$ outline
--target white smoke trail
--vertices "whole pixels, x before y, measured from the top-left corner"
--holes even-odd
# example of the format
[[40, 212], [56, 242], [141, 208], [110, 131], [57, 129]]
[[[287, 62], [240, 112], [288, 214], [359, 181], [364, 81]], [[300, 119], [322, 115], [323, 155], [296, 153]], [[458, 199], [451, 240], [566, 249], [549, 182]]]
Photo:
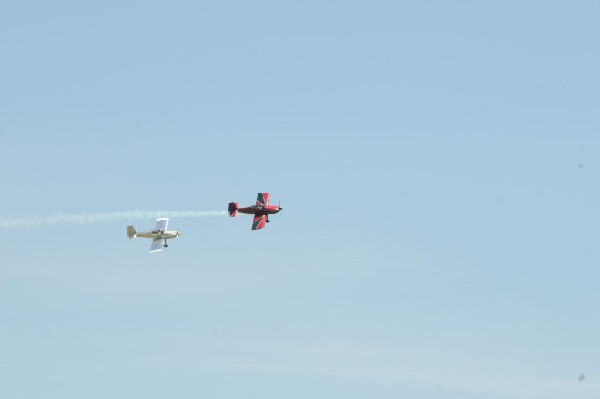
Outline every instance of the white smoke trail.
[[14, 218], [4, 218], [0, 217], [0, 228], [13, 228], [36, 227], [54, 224], [88, 224], [98, 222], [123, 221], [149, 219], [153, 219], [161, 217], [180, 218], [195, 218], [219, 216], [223, 216], [227, 215], [227, 211], [121, 211], [119, 212], [97, 213], [60, 213], [46, 216], [40, 215], [33, 215]]

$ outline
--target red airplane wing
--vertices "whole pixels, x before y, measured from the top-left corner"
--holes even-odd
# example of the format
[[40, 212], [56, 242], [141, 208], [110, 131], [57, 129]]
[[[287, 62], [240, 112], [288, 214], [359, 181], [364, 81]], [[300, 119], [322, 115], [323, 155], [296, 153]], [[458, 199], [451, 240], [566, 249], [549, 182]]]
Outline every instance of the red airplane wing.
[[258, 230], [264, 228], [266, 224], [267, 219], [267, 215], [255, 214], [253, 221], [252, 228], [252, 230]]
[[256, 204], [257, 205], [269, 206], [269, 200], [270, 194], [268, 193], [258, 193]]

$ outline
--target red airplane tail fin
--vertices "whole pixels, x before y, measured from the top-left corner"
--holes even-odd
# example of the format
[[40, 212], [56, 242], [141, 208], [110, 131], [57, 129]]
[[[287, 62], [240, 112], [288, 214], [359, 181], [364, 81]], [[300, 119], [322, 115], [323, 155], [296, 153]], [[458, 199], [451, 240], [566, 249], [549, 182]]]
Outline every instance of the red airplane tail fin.
[[229, 216], [231, 217], [235, 217], [238, 213], [238, 203], [232, 202], [230, 202], [228, 208]]

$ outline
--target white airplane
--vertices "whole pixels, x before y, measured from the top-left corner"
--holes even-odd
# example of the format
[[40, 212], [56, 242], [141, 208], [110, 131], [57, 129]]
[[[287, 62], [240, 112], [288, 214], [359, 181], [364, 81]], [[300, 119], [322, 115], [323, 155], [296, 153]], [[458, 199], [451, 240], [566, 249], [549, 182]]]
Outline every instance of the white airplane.
[[136, 237], [151, 238], [153, 239], [151, 246], [150, 252], [162, 251], [163, 247], [168, 248], [167, 239], [177, 238], [180, 234], [178, 231], [168, 231], [167, 229], [169, 218], [160, 218], [156, 220], [156, 225], [155, 229], [144, 232], [137, 232], [134, 226], [127, 226], [127, 235], [129, 239], [135, 239]]

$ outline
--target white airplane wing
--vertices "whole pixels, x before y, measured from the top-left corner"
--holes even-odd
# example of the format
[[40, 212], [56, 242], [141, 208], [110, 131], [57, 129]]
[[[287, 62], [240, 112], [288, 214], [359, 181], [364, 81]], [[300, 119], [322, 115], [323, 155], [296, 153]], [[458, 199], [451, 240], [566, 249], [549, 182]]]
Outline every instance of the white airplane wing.
[[159, 230], [166, 231], [167, 229], [169, 219], [167, 218], [160, 218], [156, 220], [156, 230]]
[[163, 250], [164, 240], [162, 239], [153, 239], [151, 246], [150, 252], [154, 252], [161, 251]]

